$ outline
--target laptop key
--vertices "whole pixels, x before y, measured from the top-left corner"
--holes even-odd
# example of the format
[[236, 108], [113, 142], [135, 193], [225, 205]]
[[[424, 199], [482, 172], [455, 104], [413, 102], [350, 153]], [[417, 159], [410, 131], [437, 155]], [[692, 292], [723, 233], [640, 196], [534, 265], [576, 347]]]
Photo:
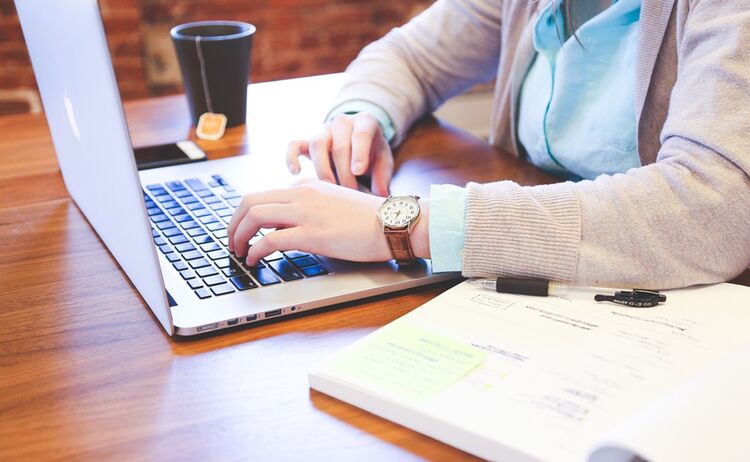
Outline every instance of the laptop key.
[[194, 251], [190, 251], [183, 253], [182, 257], [186, 260], [193, 260], [204, 257], [202, 253], [196, 250], [192, 250]]
[[167, 244], [163, 244], [163, 245], [158, 246], [160, 251], [165, 254], [167, 254], [173, 252], [172, 248]]
[[227, 237], [228, 234], [226, 229], [218, 229], [220, 230], [213, 231], [213, 235], [218, 238], [223, 238]]
[[211, 215], [207, 215], [199, 218], [199, 221], [203, 224], [208, 224], [218, 222], [218, 220], [215, 216]]
[[200, 259], [192, 260], [188, 262], [191, 268], [196, 269], [204, 267], [210, 266], [210, 262], [205, 259], [206, 258], [202, 258]]
[[221, 202], [221, 199], [215, 195], [211, 194], [212, 195], [207, 195], [202, 198], [205, 203], [209, 204]]
[[183, 243], [176, 246], [175, 247], [176, 250], [181, 253], [196, 250], [195, 246], [191, 243], [189, 242], [185, 242], [187, 243]]
[[189, 196], [194, 197], [187, 189], [181, 189], [183, 190], [174, 191], [174, 195], [180, 199], [185, 198]]
[[174, 192], [186, 190], [185, 186], [179, 181], [170, 181], [165, 183], [168, 188]]
[[153, 237], [157, 237], [159, 236], [159, 232], [155, 229], [152, 226], [151, 230], [152, 234]]
[[174, 245], [178, 245], [184, 243], [189, 242], [187, 238], [181, 233], [174, 236], [170, 237], [169, 236], [169, 241]]
[[191, 289], [197, 289], [203, 287], [204, 287], [204, 285], [201, 279], [197, 279], [193, 278], [195, 279], [186, 280]]
[[222, 223], [217, 222], [215, 223], [209, 223], [206, 227], [211, 231], [216, 231], [226, 229], [226, 225]]
[[200, 226], [197, 222], [190, 220], [192, 221], [188, 221], [180, 223], [180, 225], [183, 229], [188, 230], [200, 227]]
[[295, 265], [301, 268], [307, 267], [309, 266], [318, 265], [318, 262], [316, 260], [309, 256], [303, 256], [305, 257], [296, 258], [292, 260]]
[[190, 236], [195, 238], [195, 237], [207, 234], [205, 230], [199, 227], [197, 228], [189, 229], [187, 232]]
[[241, 198], [240, 197], [237, 197], [233, 198], [227, 199], [227, 203], [231, 206], [236, 208], [240, 203], [241, 202]]
[[242, 291], [254, 288], [258, 287], [257, 286], [248, 275], [241, 275], [239, 276], [229, 278], [231, 282], [238, 290]]
[[223, 249], [222, 248], [218, 243], [212, 241], [204, 244], [200, 245], [201, 249], [205, 252], [210, 252]]
[[200, 207], [195, 209], [191, 209], [196, 217], [200, 217], [199, 218], [204, 216], [211, 215], [211, 211], [207, 209], [201, 204], [200, 203]]
[[171, 195], [167, 194], [165, 190], [164, 193], [165, 194], [155, 195], [154, 198], [155, 200], [161, 203], [168, 201], [171, 201], [172, 199]]
[[283, 254], [282, 253], [278, 251], [274, 251], [273, 253], [263, 258], [263, 260], [268, 262], [282, 259], [283, 258]]
[[230, 277], [237, 276], [245, 274], [244, 272], [239, 266], [235, 265], [230, 265], [227, 267], [222, 269], [222, 272], [225, 276]]
[[288, 281], [300, 279], [303, 277], [292, 264], [285, 260], [279, 260], [268, 262], [268, 265], [274, 269], [285, 281]]
[[251, 273], [260, 284], [264, 286], [279, 283], [280, 281], [278, 278], [270, 269], [264, 267], [262, 268], [258, 268], [251, 270]]
[[216, 250], [218, 251], [214, 251], [207, 254], [208, 256], [211, 260], [215, 260], [223, 258], [228, 257], [228, 253], [226, 251], [222, 250]]
[[225, 203], [221, 202], [215, 202], [217, 203], [212, 203], [208, 204], [211, 209], [215, 211], [223, 210], [224, 209], [228, 209], [228, 207]]
[[164, 238], [160, 237], [156, 237], [155, 236], [154, 241], [157, 246], [160, 246], [166, 244], [166, 242]]
[[180, 206], [176, 207], [167, 209], [167, 213], [172, 216], [185, 214], [187, 212], [181, 207]]
[[208, 289], [204, 288], [200, 288], [202, 289], [195, 290], [196, 295], [201, 299], [211, 298], [211, 293]]
[[209, 190], [208, 189], [204, 190], [196, 191], [196, 195], [197, 195], [202, 198], [213, 195], [213, 193]]
[[147, 214], [150, 216], [156, 215], [161, 213], [161, 209], [158, 207], [153, 207], [153, 206], [147, 208]]
[[182, 271], [187, 269], [188, 267], [186, 263], [182, 261], [178, 261], [174, 263], [173, 264], [174, 268], [179, 271]]
[[150, 184], [152, 185], [148, 185], [145, 187], [151, 191], [158, 190], [163, 190], [163, 187], [159, 184]]
[[216, 214], [221, 217], [232, 216], [234, 212], [234, 209], [226, 208], [225, 209], [219, 210], [216, 211]]
[[165, 201], [160, 205], [166, 209], [174, 208], [175, 207], [179, 207], [179, 203], [173, 200], [168, 200], [170, 201]]
[[191, 194], [189, 194], [180, 198], [183, 203], [189, 206], [194, 206], [198, 208], [203, 206], [196, 197]]
[[188, 179], [184, 180], [184, 183], [193, 190], [196, 191], [202, 190], [206, 190], [207, 188], [203, 183], [202, 181], [197, 178], [190, 178], [192, 179]]
[[152, 222], [157, 223], [162, 222], [169, 219], [165, 214], [157, 214], [150, 217], [150, 218]]
[[217, 274], [218, 275], [215, 275], [203, 278], [203, 282], [208, 286], [213, 286], [225, 283], [225, 281], [223, 277]]
[[223, 237], [225, 238], [220, 238], [219, 240], [222, 245], [226, 247], [227, 245], [228, 247], [228, 237]]
[[217, 296], [232, 293], [235, 291], [232, 285], [227, 283], [224, 283], [224, 284], [211, 287], [211, 291]]
[[314, 265], [316, 266], [310, 266], [302, 268], [301, 269], [304, 274], [308, 277], [312, 277], [327, 274], [328, 272], [323, 267], [319, 265]]
[[221, 195], [221, 197], [227, 200], [230, 199], [237, 198], [241, 198], [241, 194], [235, 191], [231, 191], [233, 192], [227, 192]]
[[166, 220], [158, 223], [156, 223], [156, 227], [160, 230], [165, 230], [169, 228], [174, 228], [175, 224], [170, 220]]
[[198, 236], [194, 238], [194, 240], [197, 244], [201, 245], [214, 242], [213, 238], [211, 236], [205, 235], [201, 235], [203, 236]]
[[175, 253], [169, 253], [164, 256], [172, 263], [179, 261], [180, 261], [180, 257], [179, 254]]
[[214, 259], [214, 264], [219, 268], [226, 268], [233, 264], [231, 259], [229, 258], [223, 258], [215, 260]]
[[186, 280], [195, 279], [196, 275], [193, 271], [189, 269], [186, 269], [179, 272], [182, 278]]
[[193, 220], [192, 219], [192, 217], [188, 214], [182, 214], [178, 215], [173, 217], [173, 218], [176, 222], [180, 223]]
[[196, 274], [202, 278], [207, 278], [205, 277], [213, 276], [218, 274], [218, 271], [214, 268], [210, 266], [208, 267], [200, 268], [196, 270]]

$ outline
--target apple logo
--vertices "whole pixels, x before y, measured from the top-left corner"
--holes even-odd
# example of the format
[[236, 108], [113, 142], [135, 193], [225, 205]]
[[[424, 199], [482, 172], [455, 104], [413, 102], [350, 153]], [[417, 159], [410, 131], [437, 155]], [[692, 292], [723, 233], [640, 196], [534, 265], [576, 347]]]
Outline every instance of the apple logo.
[[80, 142], [81, 140], [80, 132], [75, 116], [72, 103], [68, 95], [67, 86], [64, 89], [64, 103], [66, 111], [69, 124], [76, 139]]

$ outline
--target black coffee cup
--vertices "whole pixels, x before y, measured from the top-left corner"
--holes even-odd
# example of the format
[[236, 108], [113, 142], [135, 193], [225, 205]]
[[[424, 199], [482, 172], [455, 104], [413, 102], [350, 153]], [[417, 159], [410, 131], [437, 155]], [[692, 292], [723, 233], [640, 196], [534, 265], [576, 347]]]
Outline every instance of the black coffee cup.
[[190, 108], [193, 124], [197, 125], [201, 115], [207, 112], [224, 114], [227, 118], [227, 126], [236, 126], [246, 122], [247, 86], [249, 78], [252, 41], [256, 28], [251, 24], [234, 21], [202, 21], [188, 23], [176, 26], [170, 31], [182, 73], [184, 86]]

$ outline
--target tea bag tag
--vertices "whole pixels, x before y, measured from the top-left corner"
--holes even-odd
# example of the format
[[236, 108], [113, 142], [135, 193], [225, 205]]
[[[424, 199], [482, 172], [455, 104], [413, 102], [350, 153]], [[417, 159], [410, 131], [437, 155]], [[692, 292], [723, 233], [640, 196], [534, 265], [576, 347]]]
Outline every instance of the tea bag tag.
[[207, 112], [200, 116], [196, 129], [196, 135], [199, 139], [215, 141], [221, 139], [224, 134], [227, 122], [227, 118], [224, 114]]

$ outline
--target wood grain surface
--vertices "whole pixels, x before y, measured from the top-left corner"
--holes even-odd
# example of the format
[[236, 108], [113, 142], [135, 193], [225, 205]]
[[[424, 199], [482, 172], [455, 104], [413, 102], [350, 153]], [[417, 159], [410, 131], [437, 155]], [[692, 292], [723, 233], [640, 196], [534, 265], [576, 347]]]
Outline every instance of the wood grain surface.
[[[372, 299], [290, 320], [180, 342], [167, 337], [122, 271], [68, 196], [58, 168], [44, 117], [23, 115], [0, 118], [0, 417], [0, 461], [31, 460], [359, 460], [471, 460], [472, 456], [309, 389], [305, 372], [312, 363], [411, 310], [450, 287], [445, 284]], [[429, 118], [420, 122], [399, 152], [393, 191], [426, 194], [430, 183], [457, 183], [511, 178], [523, 184], [548, 183], [552, 178], [456, 129]], [[213, 158], [251, 153], [268, 156], [269, 162], [282, 162], [287, 141], [314, 133], [341, 80], [338, 75], [249, 86], [247, 125], [230, 129], [220, 142], [198, 142]], [[138, 146], [193, 137], [183, 97], [169, 97], [131, 103], [126, 109], [133, 143]]]

